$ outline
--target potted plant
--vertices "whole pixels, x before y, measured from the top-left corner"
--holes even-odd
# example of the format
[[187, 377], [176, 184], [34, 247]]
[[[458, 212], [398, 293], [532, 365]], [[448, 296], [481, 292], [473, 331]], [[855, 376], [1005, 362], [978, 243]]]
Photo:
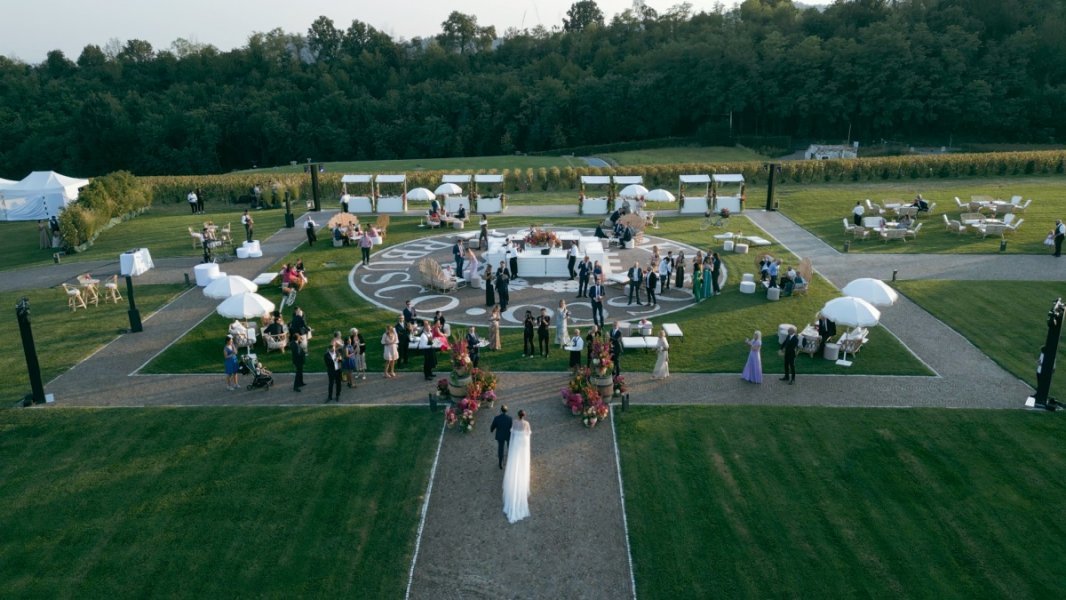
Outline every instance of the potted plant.
[[457, 334], [452, 337], [450, 353], [452, 370], [449, 376], [449, 391], [452, 396], [458, 398], [464, 397], [467, 393], [467, 387], [471, 381], [470, 371], [472, 363], [469, 354], [465, 337]]
[[592, 371], [589, 378], [592, 384], [596, 386], [601, 396], [609, 398], [613, 395], [614, 384], [612, 375], [613, 367], [613, 361], [611, 356], [609, 343], [602, 340], [594, 340], [591, 348], [592, 364]]

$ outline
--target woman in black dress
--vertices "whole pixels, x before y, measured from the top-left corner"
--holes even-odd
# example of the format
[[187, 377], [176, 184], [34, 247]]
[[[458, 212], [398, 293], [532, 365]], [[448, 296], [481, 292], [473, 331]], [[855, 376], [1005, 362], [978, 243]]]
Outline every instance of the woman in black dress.
[[684, 289], [685, 273], [685, 258], [683, 250], [679, 252], [675, 262], [675, 271], [676, 275], [675, 284], [676, 289]]
[[495, 306], [495, 297], [494, 284], [495, 276], [492, 270], [492, 265], [486, 265], [485, 271], [483, 277], [485, 281], [485, 298], [486, 306]]

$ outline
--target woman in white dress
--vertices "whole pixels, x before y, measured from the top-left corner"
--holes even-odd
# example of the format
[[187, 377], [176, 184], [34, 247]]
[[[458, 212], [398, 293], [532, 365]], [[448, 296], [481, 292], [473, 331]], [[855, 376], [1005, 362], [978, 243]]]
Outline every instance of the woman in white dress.
[[531, 430], [523, 410], [518, 410], [518, 419], [512, 427], [511, 438], [509, 442], [507, 460], [503, 482], [503, 495], [504, 511], [510, 523], [514, 523], [530, 515], [528, 504], [530, 481], [530, 446]]
[[556, 323], [555, 342], [561, 347], [566, 346], [570, 341], [570, 337], [568, 334], [568, 323], [571, 313], [568, 309], [565, 300], [560, 299], [556, 317]]
[[653, 379], [664, 379], [669, 376], [668, 354], [669, 346], [667, 339], [665, 330], [660, 330], [657, 346], [656, 346], [658, 357], [654, 368], [652, 374]]
[[467, 255], [465, 260], [465, 264], [463, 272], [461, 276], [467, 281], [469, 285], [480, 289], [482, 281], [478, 274], [480, 265], [477, 256], [472, 249], [467, 249]]

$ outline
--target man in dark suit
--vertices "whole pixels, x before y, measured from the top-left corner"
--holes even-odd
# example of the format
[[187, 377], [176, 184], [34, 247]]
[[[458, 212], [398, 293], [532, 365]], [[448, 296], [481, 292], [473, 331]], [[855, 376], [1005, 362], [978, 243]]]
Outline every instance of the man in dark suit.
[[620, 375], [620, 356], [622, 352], [622, 334], [620, 322], [616, 321], [610, 335], [610, 353], [613, 364], [613, 372], [614, 376]]
[[589, 290], [589, 297], [591, 301], [592, 314], [594, 324], [602, 328], [604, 324], [603, 304], [605, 293], [603, 285], [601, 280], [597, 279]]
[[549, 340], [549, 329], [551, 318], [547, 313], [547, 309], [541, 307], [540, 314], [537, 319], [538, 349], [538, 353], [547, 358], [549, 354], [550, 345]]
[[292, 319], [289, 325], [289, 331], [294, 334], [307, 335], [310, 330], [306, 323], [304, 313], [300, 307], [295, 307]]
[[511, 435], [512, 419], [507, 413], [508, 409], [506, 405], [501, 405], [500, 412], [493, 420], [490, 427], [490, 433], [494, 433], [498, 444], [498, 464], [501, 470], [504, 466], [504, 449], [505, 445], [509, 445], [509, 440]]
[[295, 371], [293, 390], [297, 392], [301, 392], [301, 388], [305, 385], [303, 374], [307, 352], [303, 345], [303, 336], [300, 334], [295, 334], [289, 343], [289, 347]]
[[631, 305], [635, 295], [638, 306], [641, 304], [640, 297], [640, 290], [643, 285], [643, 271], [636, 261], [627, 273], [627, 277], [629, 284], [629, 296], [627, 305]]
[[478, 368], [480, 353], [480, 340], [476, 333], [476, 329], [474, 326], [470, 326], [465, 339], [467, 344], [468, 353], [473, 368]]
[[567, 251], [569, 279], [574, 280], [576, 276], [576, 268], [575, 270], [578, 252], [578, 241], [573, 241]]
[[817, 329], [821, 340], [818, 352], [823, 352], [825, 345], [832, 337], [836, 335], [836, 329], [835, 322], [828, 319], [822, 313], [818, 313], [817, 318]]
[[593, 266], [587, 254], [578, 266], [578, 279], [579, 287], [577, 297], [583, 297], [587, 295], [590, 280]]
[[1066, 225], [1061, 220], [1057, 220], [1053, 231], [1054, 235], [1053, 241], [1055, 250], [1053, 256], [1060, 257], [1064, 240], [1066, 240]]
[[428, 325], [423, 320], [422, 325], [422, 332], [418, 339], [418, 346], [424, 356], [423, 369], [425, 380], [430, 381], [433, 379], [434, 375], [433, 371], [437, 364], [436, 349], [430, 336], [430, 330]]
[[415, 323], [417, 316], [417, 311], [411, 307], [411, 300], [405, 301], [405, 306], [402, 313], [405, 323]]
[[501, 311], [506, 311], [509, 301], [509, 284], [511, 277], [507, 269], [500, 268], [496, 274], [496, 290]]
[[518, 278], [518, 249], [511, 243], [509, 243], [506, 250], [506, 254], [509, 262], [510, 278]]
[[799, 343], [799, 339], [795, 327], [790, 327], [782, 348], [784, 352], [784, 375], [780, 380], [787, 381], [790, 385], [794, 384], [796, 375], [795, 360]]
[[714, 295], [718, 295], [721, 293], [719, 283], [719, 279], [721, 272], [721, 260], [717, 252], [712, 253], [712, 291]]
[[340, 352], [336, 343], [332, 343], [323, 356], [328, 380], [328, 393], [326, 403], [332, 400], [339, 402], [339, 395], [341, 388], [341, 381], [342, 365]]
[[656, 306], [656, 298], [655, 291], [658, 284], [658, 275], [652, 268], [648, 268], [646, 274], [645, 281], [648, 300], [648, 306]]
[[452, 247], [452, 251], [456, 267], [456, 277], [462, 277], [463, 267], [465, 261], [463, 243], [462, 239], [458, 239]]

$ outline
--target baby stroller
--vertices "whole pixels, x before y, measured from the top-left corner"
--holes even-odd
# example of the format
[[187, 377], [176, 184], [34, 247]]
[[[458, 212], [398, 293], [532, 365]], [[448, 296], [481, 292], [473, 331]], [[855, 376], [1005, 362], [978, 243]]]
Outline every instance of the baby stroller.
[[242, 358], [243, 365], [253, 377], [253, 381], [246, 386], [249, 391], [258, 388], [269, 389], [273, 384], [272, 372], [263, 366], [255, 357], [246, 354]]

